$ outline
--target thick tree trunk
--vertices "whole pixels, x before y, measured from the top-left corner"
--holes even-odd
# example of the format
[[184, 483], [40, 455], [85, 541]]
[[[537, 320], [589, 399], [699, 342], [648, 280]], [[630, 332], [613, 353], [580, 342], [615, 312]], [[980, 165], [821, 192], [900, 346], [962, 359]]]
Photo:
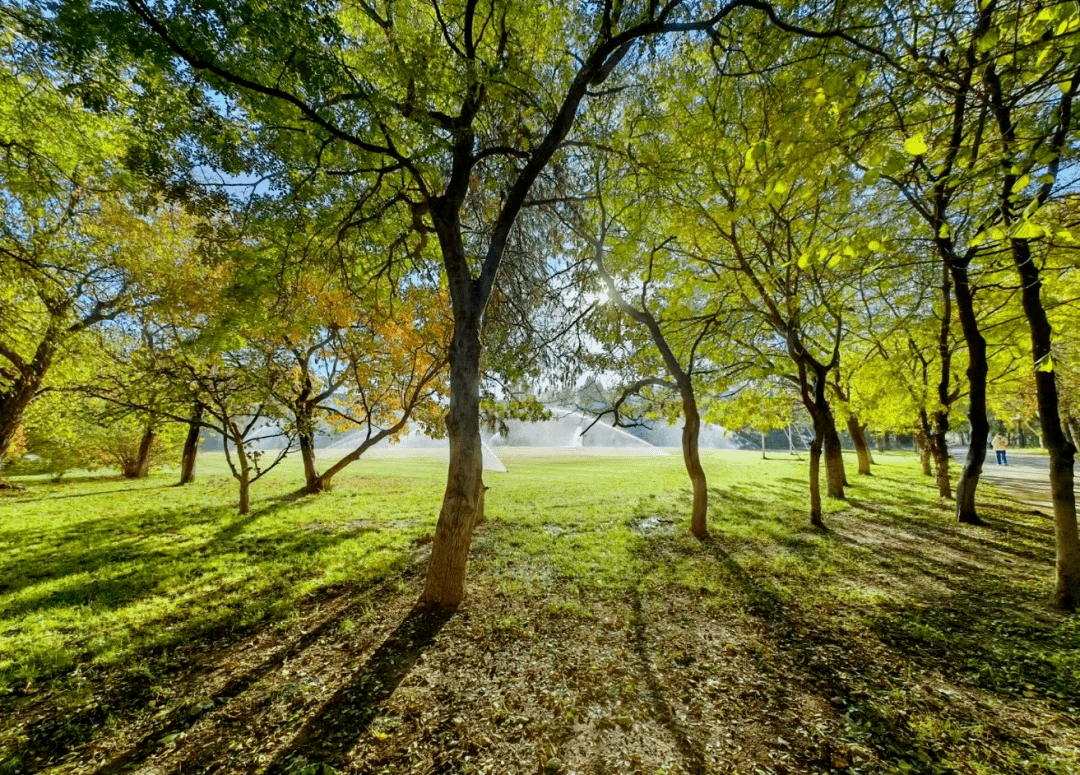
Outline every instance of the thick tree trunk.
[[195, 478], [197, 456], [200, 438], [202, 417], [204, 409], [201, 403], [196, 402], [189, 420], [187, 433], [184, 444], [182, 456], [180, 478], [177, 486], [182, 486], [193, 482]]
[[239, 489], [238, 512], [241, 516], [249, 513], [250, 507], [250, 483], [246, 469], [241, 475], [239, 482]]
[[682, 436], [682, 446], [685, 466], [693, 487], [693, 507], [691, 519], [691, 533], [699, 539], [707, 536], [707, 518], [708, 496], [706, 477], [700, 461], [699, 450], [700, 416], [692, 389], [687, 385], [680, 389], [685, 423]]
[[834, 418], [825, 390], [826, 374], [822, 371], [816, 375], [814, 387], [815, 421], [815, 435], [822, 440], [826, 467], [827, 493], [830, 498], [845, 499], [844, 488], [847, 484], [841, 445]]
[[827, 493], [830, 498], [844, 500], [845, 496], [844, 489], [847, 485], [846, 472], [842, 454], [842, 447], [831, 410], [827, 409], [825, 416], [824, 435], [823, 442], [827, 484]]
[[924, 431], [920, 430], [916, 435], [915, 439], [920, 458], [923, 476], [933, 476], [931, 464], [931, 456], [929, 440], [927, 435]]
[[966, 264], [954, 261], [949, 264], [958, 315], [968, 353], [967, 375], [969, 384], [968, 399], [969, 403], [968, 416], [971, 432], [966, 461], [956, 490], [957, 518], [959, 522], [969, 524], [982, 524], [976, 509], [976, 491], [987, 452], [987, 441], [990, 429], [987, 414], [987, 384], [988, 365], [986, 353], [986, 342], [979, 329]]
[[847, 428], [855, 447], [858, 460], [858, 473], [862, 475], [871, 475], [872, 473], [870, 468], [872, 460], [865, 434], [865, 426], [861, 426], [854, 414], [849, 414], [847, 420]]
[[0, 396], [0, 470], [2, 470], [3, 462], [8, 451], [14, 441], [26, 409], [31, 402], [36, 391], [36, 386], [32, 389], [25, 385], [18, 389]]
[[1076, 448], [1066, 439], [1061, 422], [1056, 377], [1051, 361], [1052, 329], [1041, 300], [1041, 279], [1027, 240], [1013, 239], [1011, 243], [1013, 257], [1021, 280], [1021, 298], [1031, 337], [1041, 434], [1046, 443], [1050, 459], [1050, 480], [1057, 548], [1055, 604], [1064, 610], [1074, 610], [1080, 603], [1080, 537], [1078, 529], [1074, 487], [1074, 459]]
[[952, 498], [951, 482], [948, 468], [949, 462], [949, 457], [944, 434], [935, 433], [929, 437], [930, 450], [933, 457], [937, 483], [939, 492], [939, 497], [948, 499]]
[[422, 606], [446, 610], [456, 609], [463, 599], [465, 574], [472, 536], [482, 500], [482, 452], [480, 432], [480, 318], [469, 309], [461, 309], [465, 305], [455, 303], [455, 322], [450, 359], [450, 407], [447, 420], [450, 454], [446, 490], [435, 533], [425, 586], [420, 602]]
[[133, 478], [145, 478], [149, 475], [150, 459], [152, 449], [156, 436], [155, 430], [152, 425], [148, 425], [145, 430], [138, 450], [137, 458], [135, 462], [135, 474]]
[[326, 483], [320, 483], [320, 476], [315, 464], [314, 433], [310, 425], [303, 427], [298, 436], [305, 477], [305, 491], [319, 491]]
[[809, 479], [811, 502], [811, 525], [818, 527], [824, 527], [822, 512], [822, 502], [820, 488], [820, 462], [822, 447], [822, 440], [816, 431], [809, 450], [810, 459], [809, 472]]

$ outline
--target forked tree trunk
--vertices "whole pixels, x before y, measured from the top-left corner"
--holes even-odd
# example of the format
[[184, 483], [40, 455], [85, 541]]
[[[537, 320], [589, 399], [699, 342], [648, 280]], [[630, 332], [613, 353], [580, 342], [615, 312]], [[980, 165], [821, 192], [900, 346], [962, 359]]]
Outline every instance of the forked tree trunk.
[[200, 438], [203, 407], [201, 403], [196, 402], [188, 425], [188, 429], [183, 448], [179, 486], [185, 485], [194, 481], [195, 477], [197, 456]]
[[865, 427], [858, 422], [858, 418], [854, 414], [849, 414], [847, 420], [847, 428], [855, 446], [858, 462], [858, 473], [862, 475], [872, 475], [871, 468], [872, 459], [865, 435]]
[[436, 528], [425, 586], [420, 602], [421, 606], [450, 610], [456, 609], [464, 597], [464, 579], [472, 537], [482, 501], [482, 452], [480, 432], [480, 318], [470, 309], [463, 309], [464, 304], [455, 304], [455, 321], [450, 358], [450, 407], [447, 419], [450, 454], [446, 489]]
[[688, 385], [681, 390], [682, 403], [685, 422], [682, 437], [682, 446], [685, 465], [693, 486], [693, 507], [691, 519], [691, 532], [695, 537], [702, 538], [707, 537], [707, 514], [708, 502], [707, 481], [700, 461], [699, 452], [700, 417], [692, 389]]
[[990, 431], [987, 413], [987, 383], [988, 365], [986, 351], [986, 342], [979, 329], [966, 264], [954, 261], [949, 264], [958, 315], [968, 354], [968, 416], [971, 432], [966, 461], [956, 489], [957, 517], [959, 522], [967, 524], [982, 524], [976, 509], [976, 491], [987, 452], [987, 439]]
[[1080, 537], [1078, 529], [1074, 487], [1074, 459], [1076, 448], [1066, 439], [1061, 423], [1055, 371], [1051, 361], [1052, 329], [1041, 300], [1041, 279], [1027, 240], [1012, 239], [1011, 244], [1014, 261], [1021, 278], [1021, 295], [1023, 308], [1030, 328], [1041, 433], [1049, 453], [1051, 495], [1053, 503], [1057, 553], [1056, 572], [1055, 605], [1065, 610], [1074, 610], [1080, 603]]
[[822, 512], [822, 501], [820, 489], [820, 462], [822, 447], [822, 440], [816, 431], [811, 443], [809, 453], [810, 457], [809, 472], [809, 479], [811, 503], [811, 525], [818, 527], [824, 527]]

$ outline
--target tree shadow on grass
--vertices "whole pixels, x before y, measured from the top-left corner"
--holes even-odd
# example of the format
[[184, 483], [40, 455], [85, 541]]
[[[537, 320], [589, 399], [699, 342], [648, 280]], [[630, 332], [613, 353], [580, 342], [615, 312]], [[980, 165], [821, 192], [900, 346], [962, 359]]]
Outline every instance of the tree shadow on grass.
[[381, 705], [390, 697], [421, 656], [431, 645], [451, 615], [447, 613], [427, 611], [418, 608], [413, 610], [371, 655], [304, 726], [285, 750], [278, 755], [266, 771], [270, 775], [281, 775], [308, 764], [326, 764], [337, 769], [345, 766], [349, 752], [369, 729], [377, 716]]
[[[745, 493], [737, 499], [714, 499], [723, 516], [715, 524], [757, 520], [762, 524], [748, 539], [735, 534], [732, 541], [741, 555], [770, 555], [778, 544], [802, 557], [807, 567], [796, 566], [789, 580], [781, 569], [781, 584], [804, 584], [819, 561], [832, 569], [833, 582], [858, 587], [863, 583], [888, 592], [871, 604], [836, 600], [840, 608], [861, 609], [859, 617], [876, 637], [858, 639], [832, 623], [829, 611], [801, 608], [797, 590], [790, 601], [773, 587], [773, 571], [751, 575], [715, 537], [700, 542], [717, 563], [726, 585], [747, 601], [747, 611], [759, 620], [777, 646], [795, 657], [808, 681], [883, 758], [906, 761], [917, 772], [930, 772], [947, 760], [949, 745], [917, 733], [898, 708], [911, 707], [906, 697], [912, 686], [967, 686], [995, 694], [1006, 704], [1038, 697], [1064, 712], [1080, 704], [1080, 630], [1031, 597], [1032, 584], [1045, 564], [1048, 590], [1053, 548], [1050, 530], [1015, 511], [987, 504], [994, 517], [994, 527], [974, 529], [954, 523], [947, 512], [920, 501], [918, 512], [908, 507], [909, 496], [898, 492], [875, 502], [852, 501], [852, 510], [835, 520], [825, 540], [806, 543], [790, 540], [779, 527], [770, 527], [769, 502]], [[986, 730], [1000, 744], [1033, 754], [1043, 743], [1023, 730], [1014, 729], [995, 711], [952, 700], [947, 691], [938, 698], [940, 717], [961, 729]], [[924, 699], [914, 709], [927, 714]]]
[[647, 573], [628, 589], [631, 611], [630, 622], [632, 648], [640, 671], [644, 678], [650, 703], [654, 716], [673, 738], [685, 764], [687, 775], [705, 775], [707, 771], [704, 749], [701, 741], [694, 739], [687, 727], [679, 722], [665, 693], [663, 684], [649, 655], [646, 618], [643, 609], [641, 584]]

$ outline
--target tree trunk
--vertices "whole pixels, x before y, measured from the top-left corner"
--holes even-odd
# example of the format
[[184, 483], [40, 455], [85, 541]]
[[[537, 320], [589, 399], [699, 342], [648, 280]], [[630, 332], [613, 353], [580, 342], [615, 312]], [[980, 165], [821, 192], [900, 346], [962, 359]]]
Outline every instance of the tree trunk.
[[1074, 457], [1076, 449], [1065, 437], [1061, 422], [1055, 372], [1051, 361], [1052, 329], [1041, 300], [1041, 279], [1027, 240], [1011, 239], [1012, 254], [1021, 280], [1021, 300], [1030, 329], [1041, 434], [1046, 443], [1050, 459], [1050, 480], [1057, 548], [1055, 604], [1065, 610], [1074, 610], [1080, 602], [1080, 538], [1078, 530], [1074, 486]]
[[930, 451], [933, 457], [939, 494], [941, 498], [952, 499], [952, 494], [950, 478], [948, 467], [949, 463], [949, 457], [944, 434], [934, 433], [929, 438]]
[[916, 435], [916, 445], [919, 452], [922, 469], [922, 473], [926, 476], [933, 476], [931, 465], [931, 456], [929, 440], [927, 434], [921, 430]]
[[326, 482], [320, 483], [320, 476], [315, 464], [314, 431], [310, 424], [304, 424], [298, 434], [299, 444], [304, 469], [305, 481], [305, 490], [314, 492], [322, 489]]
[[858, 473], [862, 475], [873, 475], [870, 468], [872, 461], [870, 451], [866, 440], [865, 431], [865, 426], [861, 425], [853, 414], [849, 414], [847, 420], [847, 428], [855, 447], [858, 460]]
[[811, 525], [818, 527], [824, 527], [822, 512], [822, 504], [819, 473], [822, 447], [822, 440], [816, 431], [809, 450], [810, 455], [809, 478], [811, 502]]
[[153, 425], [148, 425], [145, 430], [139, 446], [138, 453], [134, 468], [134, 478], [145, 478], [149, 475], [150, 459], [153, 444], [156, 439], [155, 431]]
[[9, 393], [0, 395], [0, 469], [1, 471], [6, 454], [14, 441], [26, 409], [32, 400], [37, 388], [36, 384], [31, 390], [26, 382], [23, 385]]
[[1017, 432], [1017, 445], [1019, 448], [1023, 448], [1027, 446], [1023, 425], [1022, 421], [1018, 423]]
[[239, 481], [239, 491], [238, 514], [243, 515], [248, 514], [250, 509], [250, 498], [249, 493], [250, 487], [250, 483], [246, 466], [242, 466], [243, 470]]
[[847, 485], [846, 472], [842, 454], [842, 447], [831, 410], [826, 409], [823, 444], [826, 469], [827, 493], [830, 498], [844, 500], [845, 496], [844, 489]]
[[765, 432], [760, 432], [761, 442], [761, 448], [762, 460], [766, 459], [766, 436]]
[[815, 427], [815, 435], [822, 440], [826, 468], [827, 490], [828, 497], [843, 500], [845, 496], [844, 489], [847, 483], [842, 454], [842, 449], [834, 418], [825, 390], [826, 374], [822, 372], [815, 376], [814, 393], [814, 401], [817, 412], [815, 419], [815, 426], [820, 422], [820, 429]]
[[455, 322], [450, 354], [450, 407], [447, 419], [450, 453], [446, 490], [435, 533], [425, 586], [420, 602], [422, 606], [447, 610], [455, 610], [463, 599], [465, 574], [471, 541], [481, 502], [482, 486], [482, 454], [479, 411], [480, 363], [481, 349], [479, 316], [464, 304], [454, 303]]
[[246, 454], [246, 450], [242, 442], [238, 440], [234, 440], [238, 457], [239, 469], [239, 494], [238, 511], [240, 515], [245, 515], [249, 513], [250, 505], [250, 466]]
[[956, 489], [957, 517], [959, 522], [969, 524], [982, 524], [976, 509], [975, 496], [987, 452], [987, 441], [990, 429], [987, 415], [986, 388], [988, 365], [986, 354], [986, 342], [979, 329], [966, 264], [953, 260], [949, 265], [958, 315], [968, 353], [967, 375], [969, 386], [968, 400], [969, 404], [968, 415], [971, 431], [966, 462]]
[[878, 453], [884, 453], [886, 450], [886, 433], [879, 433], [875, 441]]
[[177, 486], [182, 486], [193, 482], [195, 478], [196, 463], [201, 431], [201, 421], [204, 409], [201, 403], [196, 402], [189, 420], [187, 435], [185, 439], [182, 456], [180, 478]]
[[680, 389], [685, 423], [682, 436], [682, 445], [685, 466], [693, 486], [693, 507], [691, 519], [691, 533], [698, 538], [707, 537], [707, 506], [708, 497], [706, 476], [701, 465], [698, 448], [700, 427], [700, 416], [692, 389], [689, 385], [685, 385]]

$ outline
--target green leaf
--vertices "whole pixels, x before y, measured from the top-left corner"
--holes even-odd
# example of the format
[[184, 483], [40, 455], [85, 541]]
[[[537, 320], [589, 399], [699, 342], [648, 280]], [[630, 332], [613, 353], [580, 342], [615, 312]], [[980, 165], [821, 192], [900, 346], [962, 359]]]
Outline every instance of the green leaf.
[[1000, 38], [1000, 31], [996, 26], [987, 31], [979, 40], [977, 45], [979, 52], [984, 52], [988, 51], [996, 46]]
[[1028, 240], [1041, 238], [1046, 235], [1046, 230], [1040, 225], [1024, 220], [1013, 231], [1011, 237], [1018, 239], [1023, 239]]
[[1035, 370], [1039, 372], [1052, 372], [1054, 369], [1054, 362], [1051, 354], [1048, 353], [1035, 363]]
[[914, 156], [920, 156], [926, 153], [928, 149], [923, 133], [918, 133], [906, 139], [903, 146], [905, 152]]

